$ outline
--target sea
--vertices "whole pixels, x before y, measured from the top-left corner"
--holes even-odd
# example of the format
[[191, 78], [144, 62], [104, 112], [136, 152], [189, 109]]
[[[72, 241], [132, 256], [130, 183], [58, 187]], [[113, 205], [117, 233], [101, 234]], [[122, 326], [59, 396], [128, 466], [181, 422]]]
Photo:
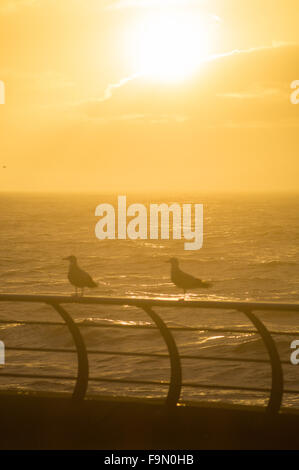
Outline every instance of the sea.
[[[76, 256], [80, 267], [88, 272], [99, 285], [96, 289], [87, 290], [87, 296], [171, 299], [180, 301], [183, 292], [171, 283], [169, 257], [177, 257], [183, 270], [195, 276], [212, 282], [211, 289], [190, 291], [185, 299], [228, 301], [299, 303], [299, 196], [283, 194], [224, 195], [218, 194], [178, 195], [127, 195], [128, 203], [179, 203], [204, 204], [204, 246], [198, 251], [184, 251], [184, 240], [98, 240], [95, 234], [97, 218], [94, 211], [99, 204], [108, 203], [117, 206], [117, 195], [93, 194], [39, 194], [1, 193], [0, 198], [0, 293], [65, 295], [72, 296], [74, 291], [67, 278], [68, 264], [63, 258], [72, 255]], [[169, 327], [180, 328], [172, 331], [182, 359], [183, 384], [181, 402], [267, 406], [270, 392], [238, 390], [238, 387], [270, 389], [271, 385], [271, 369], [263, 341], [246, 316], [231, 309], [169, 308], [160, 306], [154, 309]], [[65, 308], [79, 325], [89, 353], [90, 377], [87, 398], [103, 396], [133, 399], [140, 398], [162, 399], [166, 397], [170, 375], [170, 365], [166, 347], [158, 329], [133, 327], [152, 326], [152, 321], [142, 309], [126, 306], [67, 304]], [[5, 344], [5, 364], [0, 367], [0, 391], [72, 394], [77, 369], [76, 356], [71, 336], [57, 313], [48, 305], [30, 303], [0, 302], [0, 340]], [[291, 342], [299, 339], [299, 313], [258, 311], [257, 315], [272, 332], [283, 364], [284, 387], [287, 392], [299, 390], [299, 365], [291, 365]], [[283, 407], [299, 408], [299, 393], [284, 393]], [[22, 321], [48, 323], [24, 325]], [[237, 331], [205, 331], [206, 328]], [[248, 359], [267, 361], [251, 363]], [[180, 329], [191, 326], [192, 332]], [[9, 374], [20, 374], [26, 377], [14, 377]], [[287, 331], [290, 335], [277, 335]]]

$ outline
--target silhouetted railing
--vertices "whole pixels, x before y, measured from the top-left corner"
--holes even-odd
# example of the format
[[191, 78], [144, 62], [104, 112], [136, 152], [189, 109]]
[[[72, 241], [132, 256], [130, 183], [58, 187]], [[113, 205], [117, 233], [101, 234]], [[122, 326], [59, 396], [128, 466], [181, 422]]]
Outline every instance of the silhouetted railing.
[[[74, 297], [43, 295], [32, 295], [0, 294], [0, 302], [17, 302], [40, 303], [51, 306], [62, 317], [72, 336], [76, 349], [31, 348], [19, 347], [6, 347], [7, 350], [35, 352], [77, 353], [78, 366], [77, 377], [56, 375], [20, 374], [0, 371], [0, 376], [11, 377], [76, 380], [72, 398], [80, 401], [85, 398], [89, 380], [97, 382], [126, 383], [144, 385], [168, 385], [168, 393], [165, 404], [170, 407], [175, 407], [180, 399], [182, 385], [197, 388], [259, 392], [270, 392], [267, 411], [271, 413], [277, 413], [280, 409], [284, 392], [298, 394], [299, 390], [284, 390], [282, 364], [290, 364], [285, 361], [281, 361], [272, 335], [294, 335], [294, 332], [269, 331], [260, 319], [253, 312], [257, 310], [262, 311], [276, 311], [299, 312], [299, 305], [293, 304], [255, 302], [199, 301], [185, 301], [137, 298], [116, 298]], [[268, 360], [231, 357], [183, 355], [179, 355], [178, 349], [171, 331], [198, 331], [240, 333], [259, 333], [268, 352], [272, 373], [272, 384], [270, 389], [255, 387], [215, 385], [210, 385], [182, 382], [182, 376], [181, 359], [192, 359], [226, 361], [250, 363], [268, 363]], [[158, 329], [165, 342], [168, 349], [168, 354], [108, 351], [100, 350], [87, 351], [84, 340], [78, 326], [82, 327], [107, 328], [117, 328]], [[97, 377], [89, 378], [89, 369], [88, 354], [103, 354], [141, 357], [170, 358], [170, 382], [157, 381], [122, 379], [114, 379], [106, 377]], [[203, 308], [208, 309], [235, 310], [246, 315], [256, 329], [243, 331], [239, 329], [186, 327], [169, 327], [153, 309], [155, 307], [187, 308], [196, 309]], [[132, 306], [142, 309], [151, 319], [155, 325], [89, 324], [80, 324], [74, 321], [62, 304], [105, 305]], [[7, 320], [1, 320], [0, 323], [4, 324], [15, 323], [27, 325], [62, 325], [62, 323], [50, 322]]]

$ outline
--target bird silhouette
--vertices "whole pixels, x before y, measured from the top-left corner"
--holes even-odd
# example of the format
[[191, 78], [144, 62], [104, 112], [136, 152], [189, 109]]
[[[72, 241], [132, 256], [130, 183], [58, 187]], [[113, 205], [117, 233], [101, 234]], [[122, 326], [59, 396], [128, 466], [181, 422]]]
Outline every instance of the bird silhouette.
[[97, 287], [97, 283], [94, 282], [90, 275], [79, 267], [77, 262], [77, 258], [74, 256], [70, 256], [63, 259], [70, 261], [68, 276], [69, 281], [75, 288], [75, 295], [78, 296], [78, 288], [81, 288], [81, 296], [85, 295], [84, 294], [84, 288], [87, 287], [92, 288]]
[[179, 262], [177, 258], [172, 258], [167, 262], [171, 263], [171, 280], [178, 288], [182, 288], [184, 292], [184, 298], [185, 300], [186, 291], [191, 289], [202, 288], [208, 288], [212, 286], [211, 283], [194, 277], [182, 271], [179, 266]]

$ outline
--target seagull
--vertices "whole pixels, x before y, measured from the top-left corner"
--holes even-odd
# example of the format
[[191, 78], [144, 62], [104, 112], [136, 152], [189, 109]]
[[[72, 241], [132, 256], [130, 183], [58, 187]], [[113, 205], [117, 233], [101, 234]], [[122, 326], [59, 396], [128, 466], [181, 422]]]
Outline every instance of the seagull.
[[85, 295], [84, 294], [84, 288], [87, 287], [92, 288], [97, 287], [97, 285], [88, 273], [84, 271], [78, 266], [77, 262], [77, 258], [74, 256], [70, 256], [63, 259], [70, 261], [68, 276], [69, 281], [75, 288], [75, 295], [78, 295], [77, 289], [81, 287], [81, 296]]
[[177, 258], [172, 258], [166, 262], [171, 263], [171, 279], [174, 284], [178, 287], [184, 289], [184, 298], [185, 300], [186, 291], [189, 289], [204, 288], [208, 288], [212, 286], [212, 284], [208, 282], [194, 277], [182, 271], [179, 267], [179, 262]]

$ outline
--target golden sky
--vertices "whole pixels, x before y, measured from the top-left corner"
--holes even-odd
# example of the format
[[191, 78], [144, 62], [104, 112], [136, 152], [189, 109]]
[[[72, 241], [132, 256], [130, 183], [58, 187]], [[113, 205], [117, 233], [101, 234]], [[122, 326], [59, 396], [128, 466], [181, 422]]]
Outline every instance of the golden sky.
[[299, 79], [299, 0], [22, 0], [0, 0], [0, 78], [6, 85], [6, 104], [0, 106], [0, 191], [88, 191], [128, 193], [132, 191], [176, 192], [233, 191], [296, 191], [298, 187], [298, 150], [299, 106], [290, 104], [291, 82]]

